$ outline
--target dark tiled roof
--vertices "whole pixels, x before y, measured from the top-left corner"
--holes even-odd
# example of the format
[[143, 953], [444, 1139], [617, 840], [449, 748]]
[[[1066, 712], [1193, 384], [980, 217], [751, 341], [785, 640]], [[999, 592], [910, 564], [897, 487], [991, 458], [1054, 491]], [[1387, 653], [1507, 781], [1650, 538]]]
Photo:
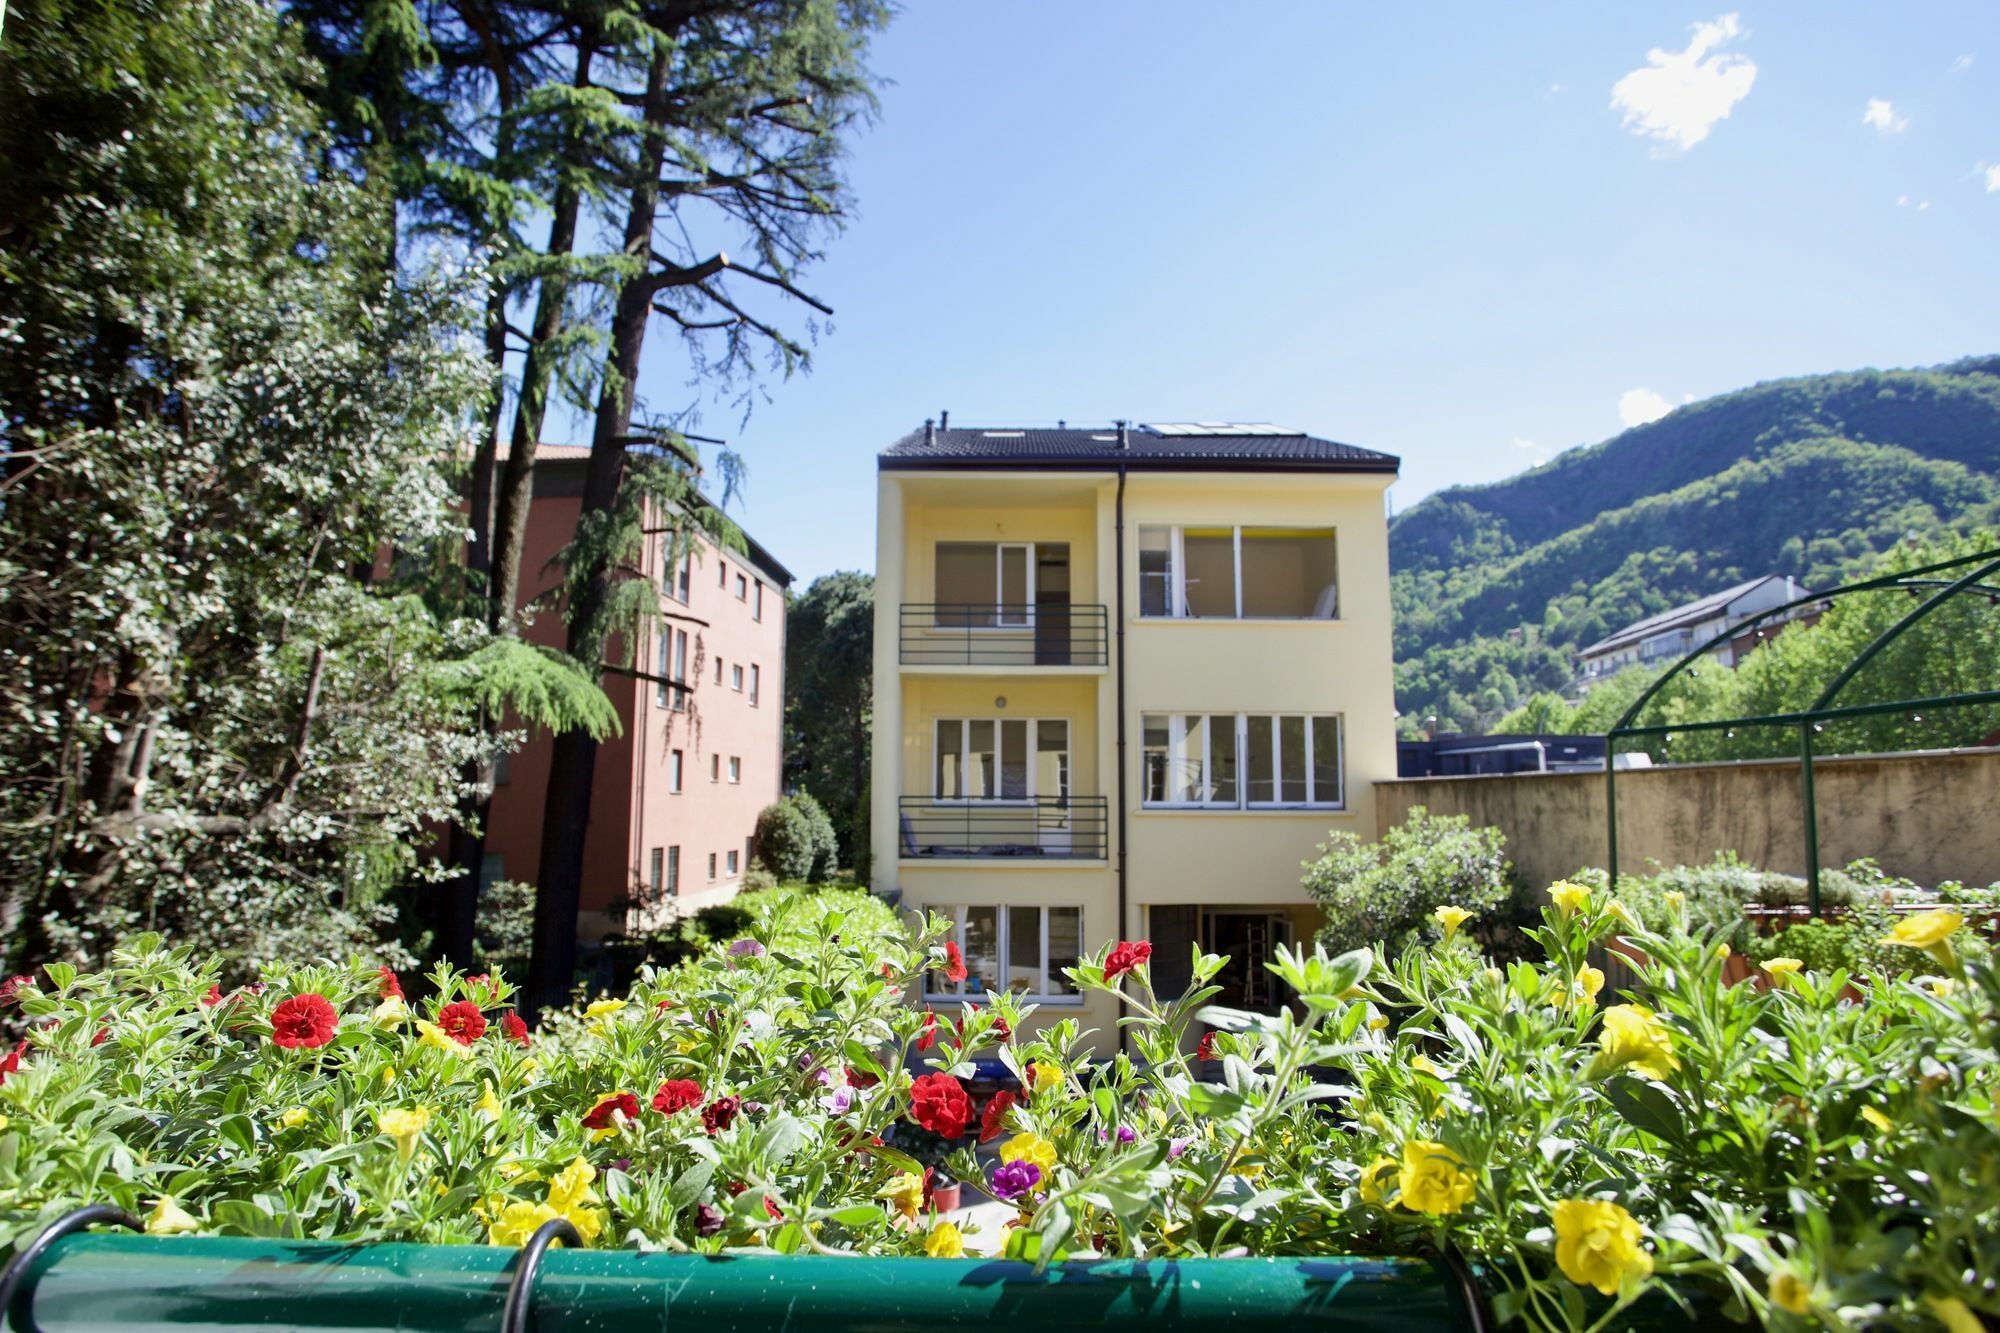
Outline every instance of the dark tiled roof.
[[[1723, 614], [1732, 603], [1781, 576], [1766, 575], [1639, 620], [1580, 650], [1581, 656], [1591, 656], [1633, 643], [1673, 628], [1700, 623]], [[1796, 596], [1810, 596], [1809, 590], [1799, 585]]]
[[1345, 472], [1395, 472], [1400, 460], [1393, 455], [1271, 427], [1213, 427], [1191, 434], [1179, 426], [1161, 429], [1142, 425], [1130, 428], [1128, 449], [1120, 451], [1116, 428], [982, 428], [912, 431], [880, 454], [879, 466], [886, 470], [1009, 468], [1104, 470], [1122, 461], [1134, 470]]

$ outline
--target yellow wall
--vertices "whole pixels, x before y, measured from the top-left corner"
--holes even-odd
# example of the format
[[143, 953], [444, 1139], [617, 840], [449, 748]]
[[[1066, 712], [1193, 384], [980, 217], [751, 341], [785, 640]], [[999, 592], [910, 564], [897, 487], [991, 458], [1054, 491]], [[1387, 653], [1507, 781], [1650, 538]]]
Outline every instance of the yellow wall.
[[[1098, 683], [1094, 676], [1037, 677], [1025, 673], [1010, 675], [908, 675], [902, 679], [904, 728], [901, 795], [931, 796], [935, 721], [940, 718], [1006, 718], [1067, 719], [1070, 725], [1071, 791], [1078, 796], [1107, 795], [1108, 770], [1100, 768], [1097, 720]], [[995, 704], [1004, 697], [1004, 708]]]

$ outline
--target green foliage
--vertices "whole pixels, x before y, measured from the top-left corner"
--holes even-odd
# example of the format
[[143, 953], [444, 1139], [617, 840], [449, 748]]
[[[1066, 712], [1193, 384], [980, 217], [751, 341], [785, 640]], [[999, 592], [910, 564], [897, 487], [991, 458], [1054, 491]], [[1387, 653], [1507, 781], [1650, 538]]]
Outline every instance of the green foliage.
[[1558, 690], [1570, 679], [1575, 650], [1635, 620], [1763, 573], [1785, 573], [1820, 588], [1844, 581], [1910, 537], [1962, 532], [2000, 518], [2000, 360], [1989, 356], [1923, 371], [1869, 371], [1779, 381], [1712, 398], [1500, 483], [1446, 490], [1397, 516], [1391, 531], [1399, 707], [1407, 731], [1435, 714], [1439, 730], [1484, 730], [1536, 691]]
[[1338, 830], [1320, 846], [1318, 859], [1305, 864], [1304, 887], [1329, 920], [1318, 935], [1322, 945], [1337, 951], [1379, 945], [1400, 949], [1429, 926], [1431, 913], [1440, 906], [1458, 906], [1479, 915], [1497, 908], [1507, 899], [1509, 865], [1503, 856], [1504, 837], [1497, 828], [1473, 828], [1464, 815], [1434, 816], [1421, 806], [1413, 807], [1404, 823], [1387, 831], [1378, 844]]
[[870, 574], [841, 572], [817, 579], [789, 606], [787, 626], [785, 776], [787, 783], [811, 794], [826, 809], [839, 842], [841, 857], [865, 881], [868, 871], [869, 777], [873, 671], [874, 582]]
[[450, 700], [497, 716], [511, 710], [530, 726], [552, 731], [581, 730], [600, 740], [620, 732], [619, 718], [609, 698], [571, 659], [555, 650], [511, 637], [492, 638], [462, 659], [443, 662], [433, 668], [440, 693]]
[[475, 938], [475, 960], [482, 971], [519, 970], [525, 967], [531, 947], [535, 888], [529, 884], [503, 880], [487, 884], [480, 892]]
[[759, 814], [755, 835], [755, 853], [759, 861], [780, 881], [826, 883], [837, 872], [837, 850], [833, 827], [817, 801], [807, 793], [797, 793], [770, 804]]

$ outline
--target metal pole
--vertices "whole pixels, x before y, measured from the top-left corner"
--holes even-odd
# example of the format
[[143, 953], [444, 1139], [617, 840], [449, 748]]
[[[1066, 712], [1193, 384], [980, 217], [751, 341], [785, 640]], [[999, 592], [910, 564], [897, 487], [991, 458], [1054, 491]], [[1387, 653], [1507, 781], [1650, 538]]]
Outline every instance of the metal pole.
[[1807, 866], [1808, 904], [1810, 915], [1817, 920], [1821, 911], [1820, 861], [1816, 813], [1813, 761], [1813, 722], [1800, 722], [1801, 792]]
[[1615, 893], [1618, 883], [1618, 828], [1615, 777], [1615, 736], [1607, 732], [1606, 758], [1606, 792], [1609, 889]]

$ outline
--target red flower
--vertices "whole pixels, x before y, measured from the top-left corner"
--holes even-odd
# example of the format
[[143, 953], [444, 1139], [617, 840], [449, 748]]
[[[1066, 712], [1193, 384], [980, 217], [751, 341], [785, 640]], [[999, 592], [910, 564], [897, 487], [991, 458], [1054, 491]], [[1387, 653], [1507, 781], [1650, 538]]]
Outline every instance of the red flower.
[[776, 1206], [772, 1199], [767, 1195], [762, 1200], [764, 1209], [769, 1217], [774, 1220], [783, 1220], [783, 1214]]
[[1204, 1033], [1197, 1046], [1195, 1054], [1197, 1060], [1210, 1061], [1215, 1059], [1214, 1042], [1217, 1034], [1213, 1029]]
[[945, 977], [950, 982], [956, 984], [965, 982], [969, 975], [959, 945], [954, 941], [947, 941], [944, 946], [946, 957]]
[[594, 1130], [613, 1127], [613, 1113], [620, 1113], [629, 1120], [638, 1118], [640, 1107], [635, 1095], [627, 1092], [619, 1092], [601, 1100], [583, 1117], [581, 1123], [584, 1128]]
[[660, 1113], [671, 1115], [698, 1104], [702, 1101], [703, 1092], [698, 1082], [688, 1079], [673, 1079], [662, 1082], [652, 1099], [653, 1108]]
[[993, 1035], [996, 1040], [1004, 1042], [1011, 1038], [1011, 1028], [1004, 1016], [995, 1015], [993, 1022]]
[[91, 1046], [94, 1047], [104, 1044], [110, 1037], [110, 1033], [108, 1028], [99, 1028], [95, 1034], [91, 1042]]
[[881, 1082], [879, 1076], [858, 1070], [851, 1066], [846, 1066], [844, 1072], [849, 1085], [859, 1090], [876, 1086]]
[[460, 1000], [444, 1006], [438, 1015], [438, 1027], [462, 1046], [469, 1046], [484, 1033], [487, 1027], [487, 1022], [476, 1003]]
[[18, 990], [23, 986], [34, 986], [34, 980], [31, 974], [19, 974], [9, 977], [4, 981], [0, 981], [0, 1004], [16, 1001]]
[[19, 1042], [4, 1058], [0, 1058], [0, 1084], [4, 1084], [8, 1075], [18, 1072], [21, 1066], [22, 1056], [28, 1051], [28, 1042], [24, 1039]]
[[703, 1108], [702, 1121], [705, 1131], [711, 1135], [718, 1134], [729, 1128], [738, 1114], [741, 1104], [740, 1099], [733, 1097], [720, 1097]]
[[938, 1020], [935, 1013], [927, 1008], [916, 1044], [916, 1049], [921, 1052], [930, 1050], [936, 1045], [938, 1038]]
[[1130, 942], [1120, 941], [1111, 951], [1104, 966], [1104, 978], [1107, 983], [1136, 968], [1149, 962], [1153, 946], [1148, 942]]
[[390, 967], [383, 965], [378, 968], [378, 994], [381, 999], [404, 998], [404, 993], [396, 973]]
[[962, 1135], [973, 1114], [973, 1105], [959, 1080], [948, 1074], [934, 1073], [915, 1078], [911, 1091], [911, 1118], [921, 1126], [948, 1139], [956, 1139]]
[[1003, 1090], [996, 1093], [987, 1103], [982, 1113], [979, 1139], [981, 1143], [989, 1142], [1004, 1131], [1006, 1112], [1020, 1100], [1014, 1092]]
[[664, 997], [657, 1001], [655, 1007], [656, 1013], [664, 1012], [674, 1007], [674, 1001], [669, 997]]
[[338, 1014], [322, 994], [310, 992], [294, 996], [280, 1003], [272, 1013], [273, 1043], [284, 1048], [319, 1048], [331, 1042], [339, 1025]]
[[530, 1040], [527, 1026], [514, 1010], [507, 1010], [501, 1017], [501, 1029], [506, 1038], [522, 1046], [529, 1046]]
[[223, 997], [219, 989], [219, 984], [212, 984], [207, 993], [202, 997], [201, 1004], [205, 1007], [213, 1007], [222, 1003]]

